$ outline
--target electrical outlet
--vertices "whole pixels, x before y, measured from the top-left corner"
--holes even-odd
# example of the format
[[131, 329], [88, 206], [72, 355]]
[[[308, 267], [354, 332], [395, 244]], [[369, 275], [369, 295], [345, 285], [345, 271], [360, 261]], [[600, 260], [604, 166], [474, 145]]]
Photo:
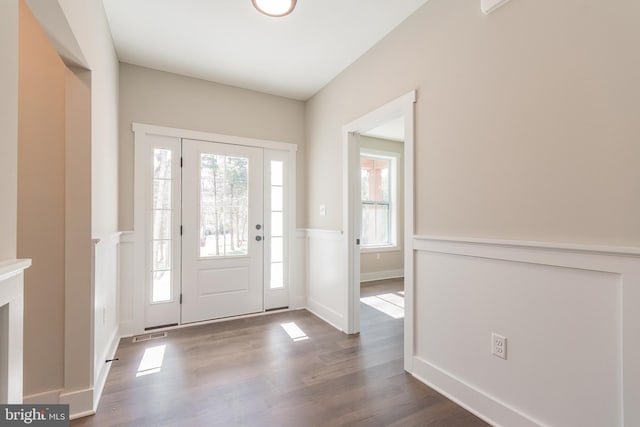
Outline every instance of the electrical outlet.
[[380, 258], [380, 253], [376, 253], [376, 259], [379, 260]]
[[496, 333], [492, 333], [491, 340], [492, 338], [492, 354], [503, 359], [507, 359], [507, 338]]
[[319, 211], [320, 216], [326, 216], [326, 205], [321, 203]]

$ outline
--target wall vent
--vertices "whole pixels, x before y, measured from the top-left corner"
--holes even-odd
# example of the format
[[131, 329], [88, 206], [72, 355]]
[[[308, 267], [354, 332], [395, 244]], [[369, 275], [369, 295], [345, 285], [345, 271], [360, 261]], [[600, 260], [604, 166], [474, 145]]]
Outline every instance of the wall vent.
[[138, 342], [142, 342], [157, 339], [164, 338], [167, 336], [167, 332], [157, 332], [153, 333], [149, 333], [136, 336], [133, 338], [132, 342], [136, 343]]

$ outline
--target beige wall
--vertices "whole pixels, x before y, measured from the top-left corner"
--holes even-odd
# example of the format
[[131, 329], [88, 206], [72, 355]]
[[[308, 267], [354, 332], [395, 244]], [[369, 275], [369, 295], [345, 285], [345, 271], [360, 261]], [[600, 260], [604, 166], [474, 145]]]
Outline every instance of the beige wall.
[[92, 371], [91, 319], [93, 312], [92, 289], [91, 285], [92, 277], [91, 200], [91, 93], [90, 71], [66, 69], [66, 92], [65, 125], [66, 139], [65, 162], [65, 344], [65, 387], [66, 391], [87, 389], [91, 387]]
[[[416, 233], [427, 234], [619, 245], [640, 245], [640, 159], [640, 106], [640, 51], [636, 45], [640, 34], [640, 5], [632, 0], [619, 0], [615, 5], [597, 0], [540, 1], [512, 1], [487, 17], [480, 12], [478, 2], [463, 0], [431, 0], [308, 102], [306, 118], [308, 189], [308, 227], [342, 230], [341, 173], [327, 173], [324, 165], [342, 158], [340, 128], [344, 124], [413, 89], [419, 90], [416, 106]], [[322, 203], [327, 205], [327, 216], [319, 217], [317, 206]]]
[[0, 2], [0, 55], [2, 62], [0, 69], [0, 129], [0, 187], [0, 249], [0, 260], [16, 259], [17, 196], [17, 164], [18, 128], [18, 0], [5, 0]]
[[[398, 221], [397, 226], [397, 250], [373, 252], [367, 250], [361, 252], [361, 260], [360, 272], [365, 274], [370, 273], [401, 270], [404, 264], [403, 252], [404, 208], [404, 178], [403, 157], [399, 157], [398, 164], [397, 214]], [[402, 156], [404, 143], [400, 142], [364, 136], [360, 136], [360, 145], [361, 149], [370, 149], [394, 153], [398, 153]]]
[[64, 343], [65, 219], [65, 90], [66, 68], [27, 6], [20, 1], [19, 40], [18, 165], [18, 222], [17, 245], [18, 257], [33, 259], [32, 267], [25, 272], [24, 315], [24, 395], [57, 389], [63, 387], [64, 365]]
[[305, 215], [304, 194], [304, 106], [302, 102], [289, 99], [149, 69], [128, 64], [120, 64], [120, 210], [119, 223], [122, 230], [133, 229], [133, 173], [134, 147], [131, 126], [135, 122], [223, 134], [285, 142], [299, 145], [297, 169], [298, 201], [298, 225], [303, 224]]
[[[103, 6], [102, 0], [58, 0], [78, 44], [91, 72], [92, 95], [91, 99], [92, 117], [91, 121], [92, 139], [92, 234], [95, 238], [105, 239], [111, 234], [118, 231], [118, 62]], [[102, 287], [100, 283], [99, 277], [97, 286]]]

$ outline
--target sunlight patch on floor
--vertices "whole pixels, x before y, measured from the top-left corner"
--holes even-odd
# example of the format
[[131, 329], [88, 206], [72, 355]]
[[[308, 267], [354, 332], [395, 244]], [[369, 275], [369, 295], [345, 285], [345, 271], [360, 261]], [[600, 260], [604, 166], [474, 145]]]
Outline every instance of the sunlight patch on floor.
[[152, 374], [160, 372], [163, 362], [166, 346], [167, 345], [160, 345], [158, 346], [150, 347], [146, 349], [144, 353], [136, 374], [136, 377]]
[[398, 294], [401, 292], [393, 293], [379, 294], [379, 295], [364, 297], [360, 299], [361, 302], [395, 319], [404, 318], [404, 293], [402, 290], [402, 296]]
[[309, 339], [309, 337], [299, 328], [295, 322], [285, 323], [281, 324], [281, 326], [293, 341], [300, 341]]

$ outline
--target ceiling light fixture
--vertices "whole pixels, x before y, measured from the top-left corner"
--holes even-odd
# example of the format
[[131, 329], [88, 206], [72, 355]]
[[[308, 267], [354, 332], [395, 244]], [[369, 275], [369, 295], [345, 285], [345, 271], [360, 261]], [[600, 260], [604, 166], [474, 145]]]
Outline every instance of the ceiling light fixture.
[[251, 0], [255, 8], [262, 13], [268, 16], [273, 17], [282, 17], [287, 15], [291, 13], [294, 9], [298, 0]]

